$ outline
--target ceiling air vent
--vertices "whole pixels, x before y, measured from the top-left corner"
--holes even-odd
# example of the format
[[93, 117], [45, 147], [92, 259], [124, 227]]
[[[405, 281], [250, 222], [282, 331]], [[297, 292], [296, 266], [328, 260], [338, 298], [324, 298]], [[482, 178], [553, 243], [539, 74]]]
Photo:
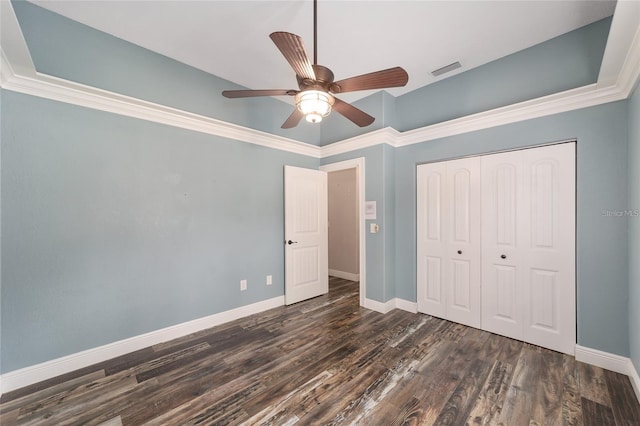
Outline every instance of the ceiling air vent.
[[435, 70], [430, 73], [435, 77], [437, 77], [441, 75], [452, 71], [461, 67], [461, 66], [460, 62], [455, 62]]

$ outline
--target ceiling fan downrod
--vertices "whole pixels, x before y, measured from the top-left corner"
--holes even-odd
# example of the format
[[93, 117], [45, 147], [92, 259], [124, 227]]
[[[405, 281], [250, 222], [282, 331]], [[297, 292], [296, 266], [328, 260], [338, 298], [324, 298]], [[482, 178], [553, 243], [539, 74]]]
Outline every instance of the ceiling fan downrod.
[[313, 0], [313, 17], [314, 39], [314, 60], [313, 64], [317, 66], [317, 0]]

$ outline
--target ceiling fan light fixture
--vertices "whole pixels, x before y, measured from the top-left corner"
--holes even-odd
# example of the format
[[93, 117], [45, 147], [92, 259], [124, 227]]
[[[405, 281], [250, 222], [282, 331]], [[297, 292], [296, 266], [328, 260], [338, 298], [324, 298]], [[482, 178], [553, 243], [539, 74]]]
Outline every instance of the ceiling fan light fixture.
[[298, 93], [295, 98], [298, 110], [304, 114], [306, 121], [313, 123], [317, 123], [330, 114], [335, 99], [328, 93], [318, 90], [307, 90]]

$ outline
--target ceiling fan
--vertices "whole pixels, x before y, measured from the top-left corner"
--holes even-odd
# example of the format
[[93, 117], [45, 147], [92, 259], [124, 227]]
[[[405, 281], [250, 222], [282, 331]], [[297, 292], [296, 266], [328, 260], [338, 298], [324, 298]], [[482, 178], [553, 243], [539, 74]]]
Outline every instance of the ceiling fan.
[[301, 37], [287, 32], [274, 32], [269, 36], [296, 73], [299, 90], [233, 90], [223, 91], [222, 95], [228, 98], [238, 98], [268, 96], [295, 96], [296, 108], [283, 124], [281, 128], [294, 128], [304, 116], [308, 122], [315, 123], [319, 122], [334, 109], [339, 113], [360, 127], [364, 127], [373, 123], [375, 118], [348, 103], [336, 98], [334, 94], [373, 89], [405, 86], [408, 81], [408, 74], [402, 67], [396, 67], [353, 77], [334, 82], [334, 73], [328, 68], [317, 64], [317, 0], [314, 0], [314, 60], [312, 65], [309, 59]]

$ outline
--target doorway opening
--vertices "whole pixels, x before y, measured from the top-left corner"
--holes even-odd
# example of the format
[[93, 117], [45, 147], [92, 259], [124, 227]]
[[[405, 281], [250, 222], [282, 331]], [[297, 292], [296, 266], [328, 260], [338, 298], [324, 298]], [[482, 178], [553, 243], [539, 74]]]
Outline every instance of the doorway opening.
[[360, 158], [321, 166], [319, 169], [328, 173], [328, 205], [329, 276], [335, 278], [329, 281], [337, 283], [344, 280], [359, 282], [358, 289], [360, 306], [364, 306], [366, 284], [365, 269], [365, 250], [364, 189], [364, 158]]

